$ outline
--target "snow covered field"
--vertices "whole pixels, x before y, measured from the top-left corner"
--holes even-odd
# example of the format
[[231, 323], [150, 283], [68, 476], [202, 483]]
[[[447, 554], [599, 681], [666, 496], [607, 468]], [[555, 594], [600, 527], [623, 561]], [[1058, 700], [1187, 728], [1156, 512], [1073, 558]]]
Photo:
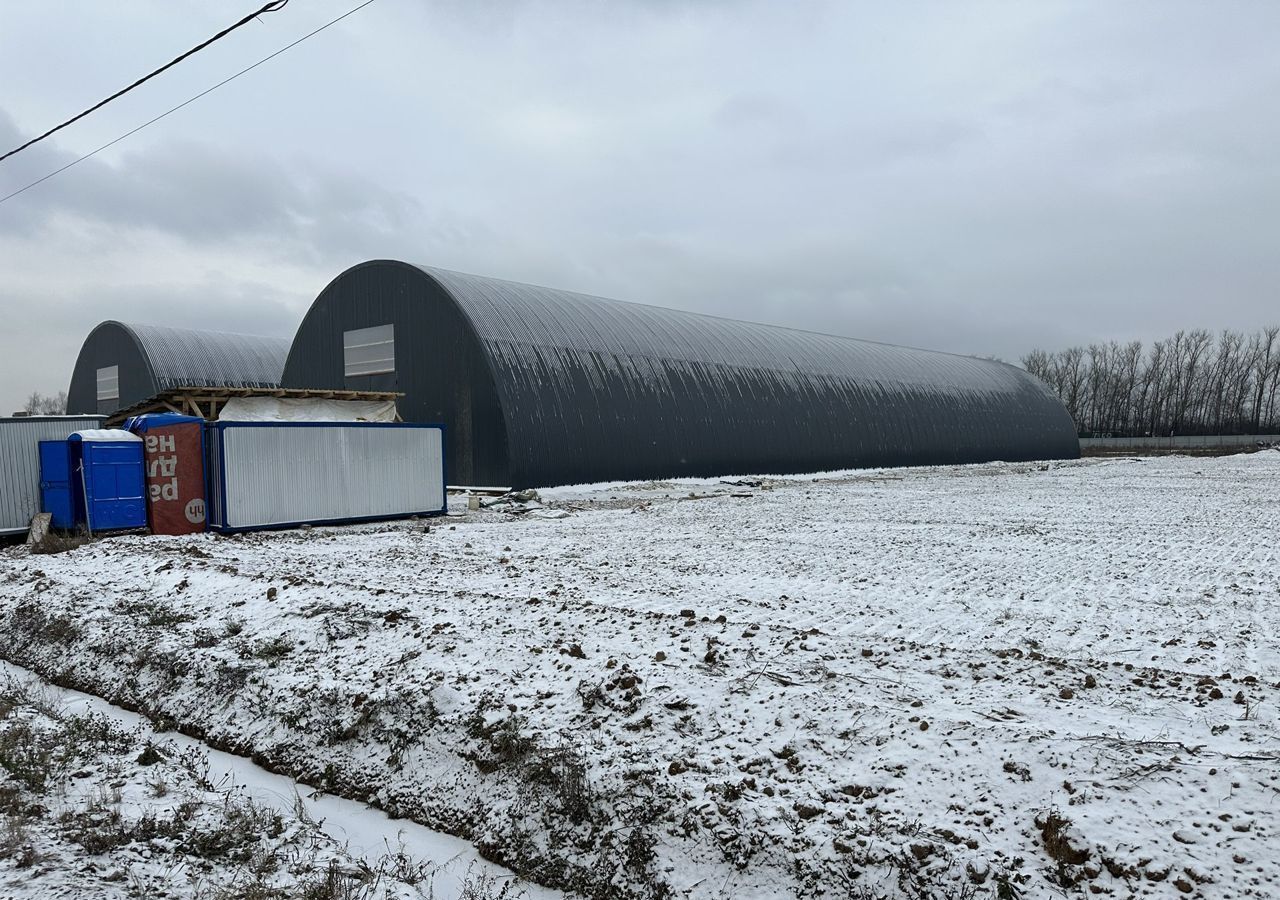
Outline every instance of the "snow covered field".
[[599, 486], [543, 491], [543, 504], [511, 503], [416, 523], [188, 539], [120, 537], [52, 557], [0, 550], [0, 623], [5, 657], [59, 682], [92, 691], [314, 784], [467, 838], [487, 856], [541, 881], [600, 897], [1045, 897], [1061, 895], [1263, 897], [1280, 896], [1280, 746], [1275, 707], [1280, 695], [1280, 452], [1210, 459], [1168, 458], [837, 473], [829, 476]]
[[7, 776], [0, 794], [6, 821], [0, 840], [0, 897], [10, 900], [139, 897], [206, 898], [218, 900], [302, 897], [311, 900], [358, 897], [382, 900], [471, 900], [499, 896], [552, 900], [561, 894], [520, 882], [513, 874], [483, 863], [467, 843], [351, 801], [320, 793], [180, 734], [158, 732], [142, 717], [87, 694], [55, 687], [21, 669], [0, 661], [0, 760]]

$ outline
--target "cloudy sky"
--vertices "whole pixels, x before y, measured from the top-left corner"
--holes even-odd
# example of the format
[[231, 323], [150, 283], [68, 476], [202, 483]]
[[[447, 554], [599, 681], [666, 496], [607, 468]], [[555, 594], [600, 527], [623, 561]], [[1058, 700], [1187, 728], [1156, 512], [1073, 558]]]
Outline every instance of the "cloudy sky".
[[[856, 2], [852, 0], [378, 0], [352, 17], [116, 146], [0, 206], [0, 412], [16, 408], [29, 392], [65, 390], [80, 342], [96, 322], [107, 318], [288, 336], [325, 282], [361, 259], [392, 257], [643, 302], [1013, 361], [1029, 349], [1108, 339], [1150, 339], [1182, 327], [1250, 329], [1280, 320], [1280, 52], [1280, 4], [1272, 2]], [[70, 0], [56, 4], [0, 3], [0, 152], [99, 100], [260, 5], [168, 0]], [[0, 167], [0, 197], [84, 154], [353, 7], [358, 0], [296, 0]]]

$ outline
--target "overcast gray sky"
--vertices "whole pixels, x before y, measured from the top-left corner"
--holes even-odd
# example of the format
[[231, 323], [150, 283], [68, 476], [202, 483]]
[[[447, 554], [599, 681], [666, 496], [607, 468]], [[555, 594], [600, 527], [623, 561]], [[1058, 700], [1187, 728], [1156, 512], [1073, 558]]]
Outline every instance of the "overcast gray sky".
[[[1148, 340], [1183, 327], [1251, 329], [1280, 319], [1280, 51], [1280, 2], [888, 2], [748, 0], [378, 0], [366, 9], [187, 108], [0, 207], [0, 412], [18, 407], [28, 392], [65, 390], [81, 340], [103, 318], [289, 336], [324, 283], [361, 259], [391, 257], [655, 304], [1015, 361], [1028, 349], [1114, 338]], [[93, 103], [262, 4], [164, 0], [72, 0], [51, 5], [0, 0], [0, 149], [7, 150]], [[0, 165], [0, 196], [113, 138], [352, 7], [357, 0], [294, 0], [91, 117]]]

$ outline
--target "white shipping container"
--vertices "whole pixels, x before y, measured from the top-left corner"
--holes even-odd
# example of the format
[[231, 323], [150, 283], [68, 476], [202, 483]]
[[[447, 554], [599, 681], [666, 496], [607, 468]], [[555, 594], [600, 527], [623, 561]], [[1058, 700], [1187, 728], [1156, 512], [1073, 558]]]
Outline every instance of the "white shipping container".
[[79, 430], [101, 428], [103, 418], [91, 416], [66, 416], [44, 417], [28, 417], [0, 418], [0, 535], [26, 532], [31, 520], [40, 510], [40, 469], [38, 445], [41, 440], [64, 440]]
[[209, 451], [213, 529], [233, 531], [307, 524], [354, 522], [446, 513], [443, 425], [336, 422], [218, 422], [210, 425]]

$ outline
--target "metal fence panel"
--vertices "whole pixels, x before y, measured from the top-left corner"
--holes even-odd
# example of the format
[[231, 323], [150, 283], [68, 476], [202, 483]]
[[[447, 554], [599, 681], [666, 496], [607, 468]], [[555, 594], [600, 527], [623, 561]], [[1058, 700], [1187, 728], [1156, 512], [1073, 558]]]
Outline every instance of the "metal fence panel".
[[213, 424], [214, 526], [230, 531], [311, 523], [337, 523], [446, 512], [443, 426], [433, 425], [350, 423], [263, 423], [231, 422]]
[[1232, 449], [1262, 445], [1269, 446], [1280, 444], [1280, 434], [1264, 435], [1194, 435], [1142, 437], [1112, 437], [1080, 438], [1081, 450], [1135, 450], [1162, 451]]
[[0, 418], [0, 534], [22, 533], [26, 531], [33, 516], [40, 511], [40, 472], [38, 443], [42, 440], [63, 440], [78, 430], [101, 428], [101, 417], [31, 417], [27, 418]]

